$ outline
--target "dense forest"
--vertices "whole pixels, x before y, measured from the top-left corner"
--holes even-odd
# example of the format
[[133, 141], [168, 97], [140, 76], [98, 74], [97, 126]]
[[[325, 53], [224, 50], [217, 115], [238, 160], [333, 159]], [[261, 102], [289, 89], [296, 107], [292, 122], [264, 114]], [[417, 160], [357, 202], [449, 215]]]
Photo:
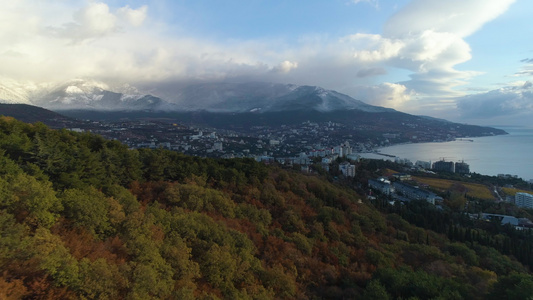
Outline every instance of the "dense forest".
[[[533, 293], [533, 278], [529, 272], [532, 250], [528, 243], [514, 253], [505, 238], [516, 233], [490, 230], [472, 231], [464, 219], [447, 217], [446, 213], [422, 203], [414, 203], [403, 207], [371, 202], [349, 185], [329, 181], [322, 175], [308, 175], [258, 163], [250, 159], [223, 160], [192, 157], [165, 150], [131, 150], [119, 142], [106, 140], [94, 134], [51, 129], [40, 123], [28, 124], [3, 116], [0, 123], [0, 299], [528, 299]], [[360, 184], [364, 184], [364, 176], [375, 171], [371, 163], [358, 166]], [[525, 240], [531, 233], [523, 233], [519, 237]]]

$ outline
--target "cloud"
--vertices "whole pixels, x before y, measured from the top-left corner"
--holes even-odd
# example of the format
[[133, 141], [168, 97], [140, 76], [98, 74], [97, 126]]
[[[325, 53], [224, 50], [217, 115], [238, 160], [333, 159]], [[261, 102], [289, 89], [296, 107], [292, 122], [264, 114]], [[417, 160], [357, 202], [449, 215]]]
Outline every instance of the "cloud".
[[480, 29], [486, 23], [494, 19], [507, 10], [508, 8], [515, 0], [450, 0], [446, 1], [438, 0], [415, 0], [410, 2], [388, 20], [384, 27], [384, 36], [390, 38], [399, 38], [415, 34], [419, 34], [427, 30], [445, 33], [451, 33], [461, 38], [468, 36]]
[[525, 65], [521, 67], [521, 69], [513, 75], [517, 77], [524, 76], [532, 76], [533, 74], [533, 58], [529, 59], [523, 59], [519, 62], [521, 62], [525, 63]]
[[414, 96], [414, 92], [409, 90], [406, 86], [400, 84], [394, 83], [387, 83], [387, 82], [379, 85], [363, 87], [360, 87], [355, 98], [360, 99], [364, 99], [368, 102], [377, 105], [388, 107], [396, 108], [400, 107], [411, 99], [412, 96]]
[[485, 93], [481, 93], [465, 96], [457, 100], [457, 107], [464, 119], [470, 118], [483, 119], [487, 119], [500, 116], [519, 116], [525, 114], [533, 114], [533, 83], [529, 81], [519, 82], [514, 85], [490, 91]]
[[[355, 34], [346, 38], [354, 47], [353, 58], [363, 63], [377, 65], [383, 68], [397, 68], [411, 71], [410, 79], [399, 83], [409, 90], [416, 92], [419, 97], [434, 101], [434, 96], [439, 94], [442, 99], [449, 99], [461, 96], [463, 92], [454, 89], [466, 83], [473, 77], [481, 73], [473, 71], [456, 71], [455, 66], [471, 59], [471, 48], [464, 39], [504, 12], [514, 0], [472, 0], [468, 1], [460, 0], [443, 1], [439, 0], [414, 0], [403, 7], [386, 22], [382, 34]], [[523, 72], [532, 71], [528, 69]]]
[[356, 5], [361, 3], [365, 3], [369, 4], [377, 9], [379, 8], [379, 1], [377, 0], [350, 0], [350, 4], [351, 3]]
[[371, 63], [385, 61], [399, 56], [400, 52], [405, 46], [405, 42], [399, 39], [390, 39], [384, 38], [380, 35], [376, 34], [366, 34], [358, 33], [342, 39], [342, 41], [359, 50], [354, 51], [353, 58], [362, 62]]
[[374, 76], [383, 75], [387, 74], [387, 70], [385, 68], [381, 67], [374, 67], [370, 68], [364, 68], [358, 71], [357, 73], [357, 77], [369, 77]]
[[278, 73], [287, 73], [294, 69], [298, 67], [298, 63], [297, 62], [293, 62], [286, 60], [285, 60], [273, 68], [272, 69], [273, 72]]
[[76, 41], [81, 41], [90, 38], [103, 36], [118, 30], [117, 21], [117, 17], [109, 11], [108, 5], [104, 3], [98, 3], [94, 2], [76, 12], [73, 16], [73, 21], [62, 25], [61, 27], [51, 27], [49, 28], [52, 34], [58, 37], [69, 39]]
[[125, 6], [118, 9], [117, 14], [121, 16], [122, 18], [126, 20], [132, 25], [136, 27], [141, 26], [145, 20], [147, 16], [147, 13], [148, 7], [145, 5], [137, 9], [133, 9], [128, 6], [130, 5]]
[[[293, 40], [276, 37], [241, 40], [219, 40], [205, 36], [196, 36], [185, 27], [179, 29], [159, 18], [155, 2], [137, 7], [111, 5], [116, 1], [66, 1], [60, 0], [40, 1], [20, 0], [7, 3], [0, 12], [0, 74], [8, 77], [39, 81], [63, 81], [75, 78], [89, 78], [119, 85], [126, 83], [147, 88], [155, 85], [201, 80], [257, 80], [322, 86], [329, 89], [334, 89], [370, 103], [392, 107], [405, 107], [415, 97], [440, 97], [445, 100], [463, 95], [454, 89], [479, 73], [455, 70], [455, 66], [471, 58], [471, 50], [464, 38], [503, 12], [513, 0], [482, 0], [459, 1], [414, 0], [401, 9], [387, 21], [382, 34], [356, 33], [342, 37], [319, 34], [309, 34]], [[375, 84], [379, 74], [391, 81], [387, 76], [399, 69], [411, 72], [398, 82]], [[378, 5], [378, 1], [353, 1], [354, 5], [363, 2]], [[180, 19], [179, 11], [173, 12]]]
[[98, 2], [91, 2], [85, 7], [73, 14], [73, 20], [58, 27], [49, 26], [49, 30], [53, 36], [73, 40], [71, 41], [78, 42], [93, 38], [97, 38], [121, 31], [121, 25], [141, 26], [147, 15], [147, 6], [142, 6], [137, 9], [132, 9], [128, 5], [118, 8], [114, 14], [106, 3]]

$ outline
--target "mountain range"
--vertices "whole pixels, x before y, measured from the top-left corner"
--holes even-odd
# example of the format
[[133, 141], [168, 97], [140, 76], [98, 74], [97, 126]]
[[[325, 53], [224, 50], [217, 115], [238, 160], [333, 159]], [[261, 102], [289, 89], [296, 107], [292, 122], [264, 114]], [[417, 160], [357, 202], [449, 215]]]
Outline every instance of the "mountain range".
[[[315, 86], [304, 86], [259, 82], [236, 83], [224, 82], [193, 84], [181, 87], [173, 86], [154, 90], [152, 94], [143, 93], [131, 86], [111, 88], [106, 84], [94, 81], [77, 79], [56, 86], [44, 85], [26, 85], [10, 81], [0, 81], [0, 102], [12, 104], [19, 103], [36, 106], [60, 113], [71, 118], [114, 121], [120, 119], [158, 118], [171, 119], [189, 124], [249, 133], [250, 128], [259, 126], [276, 127], [283, 124], [294, 125], [307, 121], [316, 122], [331, 122], [342, 124], [349, 132], [343, 132], [344, 136], [355, 135], [354, 130], [368, 132], [364, 134], [380, 135], [391, 132], [401, 133], [405, 136], [416, 136], [416, 141], [430, 141], [469, 136], [481, 136], [506, 133], [502, 130], [486, 127], [451, 123], [445, 120], [407, 114], [388, 108], [370, 105], [340, 93]], [[44, 122], [53, 127], [62, 124], [52, 124]]]
[[30, 104], [53, 110], [75, 110], [122, 111], [137, 111], [141, 110], [158, 111], [198, 111], [221, 112], [270, 112], [304, 110], [311, 110], [322, 112], [353, 109], [368, 112], [385, 112], [394, 110], [368, 104], [332, 90], [328, 90], [314, 86], [300, 86], [288, 84], [280, 84], [260, 82], [236, 83], [206, 83], [189, 85], [179, 89], [174, 89], [170, 92], [161, 92], [162, 97], [142, 93], [130, 86], [113, 89], [102, 83], [77, 79], [55, 86], [27, 86], [13, 82], [3, 82], [0, 86], [0, 102]]

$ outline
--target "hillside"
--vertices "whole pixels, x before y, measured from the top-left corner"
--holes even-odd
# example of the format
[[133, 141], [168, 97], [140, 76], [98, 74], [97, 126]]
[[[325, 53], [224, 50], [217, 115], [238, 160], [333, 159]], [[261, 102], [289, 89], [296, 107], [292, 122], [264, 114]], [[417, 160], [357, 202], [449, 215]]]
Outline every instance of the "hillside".
[[7, 116], [15, 118], [18, 120], [28, 123], [42, 122], [47, 125], [54, 128], [63, 128], [66, 123], [70, 124], [76, 121], [75, 120], [58, 113], [39, 107], [31, 105], [25, 104], [4, 104], [0, 103], [0, 116]]
[[[109, 141], [95, 135], [51, 130], [42, 124], [29, 125], [3, 116], [0, 122], [0, 298], [7, 299], [373, 299], [524, 299], [533, 292], [533, 278], [526, 267], [513, 257], [502, 254], [505, 237], [482, 229], [469, 240], [465, 238], [466, 229], [459, 220], [452, 226], [437, 220], [446, 220], [445, 212], [421, 203], [405, 206], [387, 206], [367, 201], [362, 188], [367, 179], [386, 167], [372, 162], [358, 164], [358, 176], [350, 182], [331, 183], [324, 177], [266, 166], [249, 159], [220, 160], [191, 157], [165, 150], [131, 150], [116, 141]], [[425, 213], [414, 215], [415, 208]]]

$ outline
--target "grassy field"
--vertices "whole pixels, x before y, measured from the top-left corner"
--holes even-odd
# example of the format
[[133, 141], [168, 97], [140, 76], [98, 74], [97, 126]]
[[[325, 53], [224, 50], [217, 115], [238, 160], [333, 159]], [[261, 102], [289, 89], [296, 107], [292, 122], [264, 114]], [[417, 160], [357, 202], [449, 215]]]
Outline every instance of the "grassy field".
[[505, 187], [501, 189], [504, 193], [508, 195], [513, 196], [517, 193], [520, 192], [526, 193], [533, 194], [533, 192], [531, 191], [524, 190], [513, 188], [507, 188]]
[[475, 198], [489, 200], [496, 200], [492, 193], [489, 187], [481, 184], [467, 183], [462, 182], [443, 179], [423, 177], [413, 177], [413, 181], [414, 180], [422, 184], [425, 184], [434, 189], [445, 191], [449, 190], [454, 184], [463, 185], [467, 190], [467, 195]]

